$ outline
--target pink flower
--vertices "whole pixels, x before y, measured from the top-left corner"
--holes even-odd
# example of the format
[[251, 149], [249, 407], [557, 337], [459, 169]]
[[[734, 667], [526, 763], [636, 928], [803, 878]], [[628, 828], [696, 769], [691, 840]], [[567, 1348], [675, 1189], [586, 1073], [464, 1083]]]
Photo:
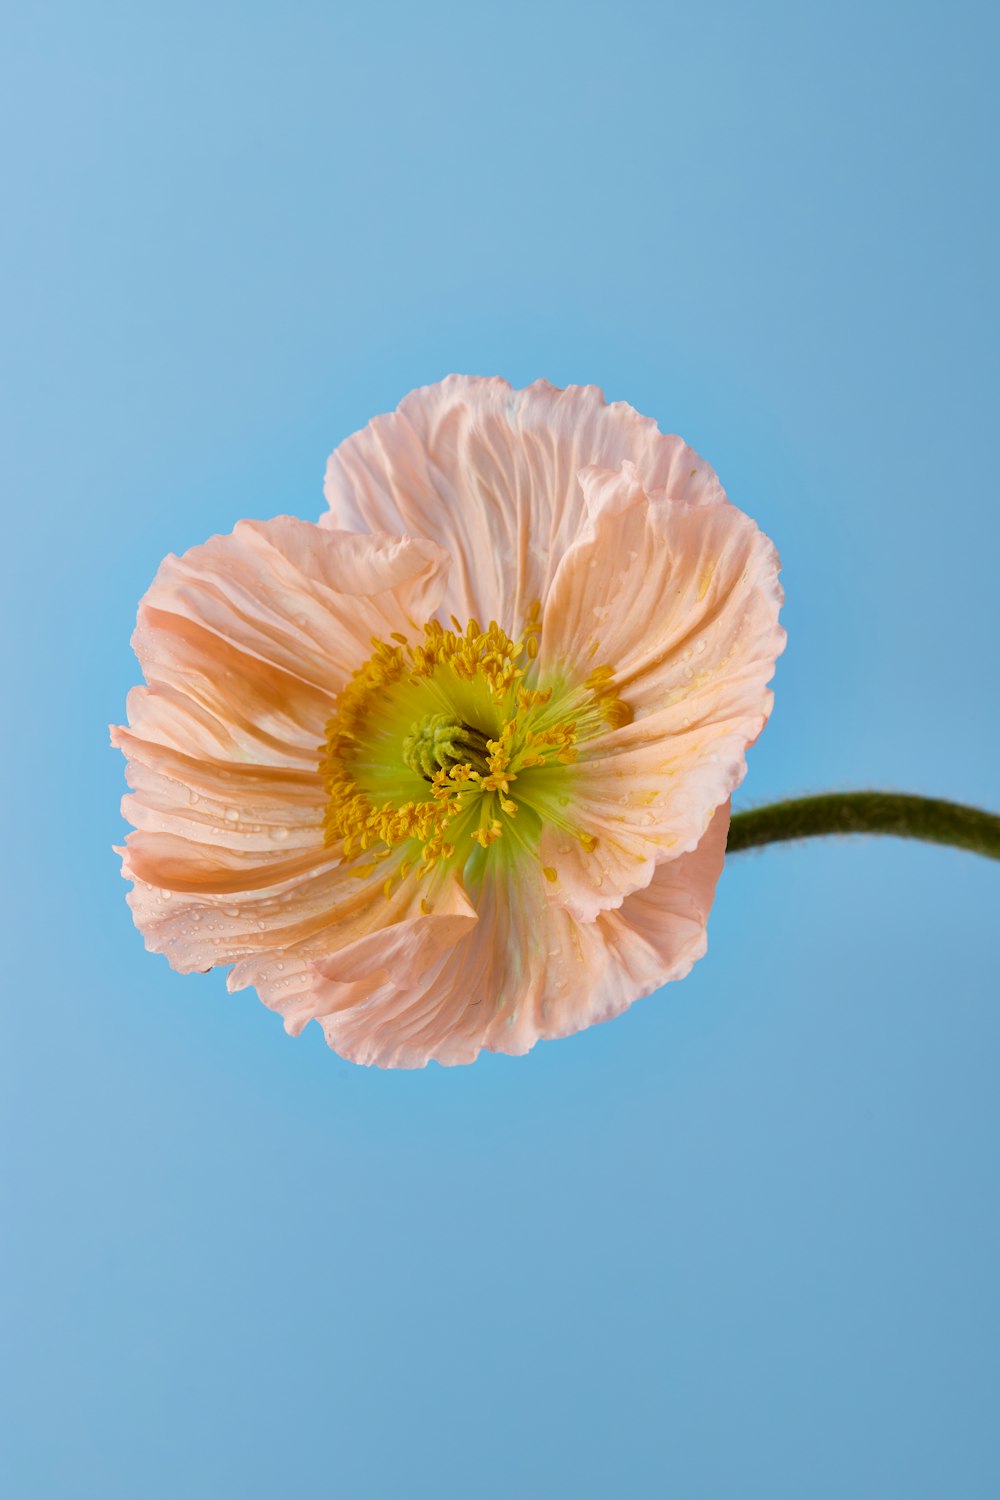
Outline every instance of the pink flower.
[[332, 1048], [349, 1059], [388, 1067], [472, 1061], [483, 1047], [513, 1054], [622, 1012], [634, 999], [686, 974], [706, 947], [706, 920], [724, 858], [731, 795], [772, 705], [768, 682], [783, 644], [776, 552], [750, 519], [729, 503], [714, 472], [679, 439], [594, 388], [556, 389], [541, 381], [519, 393], [502, 380], [453, 377], [412, 394], [333, 452], [325, 481], [330, 511], [315, 525], [288, 517], [239, 523], [233, 532], [165, 560], [140, 606], [134, 645], [147, 681], [128, 695], [128, 727], [112, 731], [129, 764], [124, 814], [136, 827], [121, 851], [135, 919], [149, 946], [182, 972], [231, 965], [230, 990], [253, 986], [294, 1035], [317, 1018]]

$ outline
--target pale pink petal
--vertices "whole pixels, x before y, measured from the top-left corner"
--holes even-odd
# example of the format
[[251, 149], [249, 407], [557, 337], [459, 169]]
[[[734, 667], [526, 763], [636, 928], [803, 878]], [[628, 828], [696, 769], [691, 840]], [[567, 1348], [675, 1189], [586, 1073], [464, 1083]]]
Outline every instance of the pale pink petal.
[[626, 1003], [649, 992], [654, 974], [653, 986], [684, 978], [707, 948], [707, 920], [724, 862], [730, 819], [730, 806], [728, 802], [717, 810], [704, 836], [694, 850], [656, 866], [649, 884], [628, 894], [619, 908], [601, 913], [595, 924], [607, 945], [622, 986], [621, 993], [629, 995]]
[[[144, 881], [132, 865], [128, 849], [123, 849], [123, 876], [134, 883], [127, 900], [149, 951], [163, 954], [175, 970], [186, 973], [228, 965], [251, 954], [268, 951], [272, 964], [281, 958], [281, 949], [308, 936], [316, 927], [331, 922], [344, 895], [345, 875], [334, 856], [318, 861], [297, 876], [253, 892], [177, 891]], [[375, 893], [367, 893], [372, 911], [376, 912]]]
[[[539, 873], [531, 866], [512, 876], [495, 869], [477, 898], [478, 922], [461, 927], [466, 913], [425, 946], [420, 963], [406, 963], [406, 933], [390, 934], [382, 956], [374, 939], [364, 947], [362, 976], [348, 963], [311, 962], [301, 951], [263, 956], [240, 965], [230, 984], [254, 983], [265, 1002], [281, 1013], [293, 1033], [317, 1017], [332, 1048], [352, 1061], [384, 1067], [420, 1067], [432, 1059], [445, 1064], [470, 1063], [482, 1049], [517, 1054], [529, 1050], [538, 1039], [564, 1036], [621, 1013], [638, 997], [686, 974], [705, 950], [707, 919], [724, 856], [729, 806], [719, 810], [699, 848], [657, 869], [648, 887], [593, 923], [578, 923], [568, 912], [546, 907]], [[367, 966], [381, 955], [382, 968]]]
[[575, 541], [585, 517], [586, 503], [577, 478], [581, 468], [595, 464], [614, 469], [631, 459], [648, 488], [664, 490], [683, 504], [719, 504], [726, 498], [712, 469], [679, 438], [661, 434], [655, 423], [623, 403], [607, 404], [597, 387], [556, 388], [541, 380], [518, 392], [503, 380], [454, 376], [411, 393], [393, 414], [378, 417], [336, 449], [328, 463], [325, 490], [331, 514], [320, 523], [360, 531], [371, 529], [427, 537], [443, 545], [453, 560], [442, 613], [497, 621], [506, 629], [518, 631], [533, 603], [542, 601], [563, 553]]
[[245, 958], [235, 966], [227, 982], [231, 991], [252, 985], [266, 1005], [282, 1014], [287, 1030], [296, 1035], [310, 1019], [330, 1015], [342, 1005], [367, 1003], [371, 996], [399, 984], [422, 984], [435, 967], [435, 961], [477, 924], [478, 917], [458, 881], [446, 873], [424, 880], [412, 872], [385, 896], [380, 881], [399, 859], [382, 864], [376, 877], [360, 883], [364, 890], [351, 911], [333, 901], [298, 941]]
[[[255, 983], [264, 999], [276, 987], [283, 990], [297, 963], [320, 975], [349, 980], [375, 975], [388, 966], [401, 973], [418, 972], [443, 948], [453, 944], [477, 919], [458, 882], [446, 875], [420, 881], [412, 871], [406, 880], [397, 879], [401, 854], [378, 862], [375, 870], [341, 866], [334, 850], [323, 851], [295, 870], [272, 871], [274, 882], [246, 889], [229, 888], [218, 877], [196, 887], [189, 881], [190, 861], [181, 864], [174, 878], [180, 888], [144, 881], [135, 841], [123, 850], [123, 875], [136, 883], [128, 900], [149, 949], [166, 955], [174, 968], [186, 972], [237, 963], [228, 981], [231, 990]], [[161, 881], [172, 877], [161, 861], [156, 872]], [[389, 875], [394, 878], [388, 897], [383, 887]]]
[[[225, 719], [235, 707], [236, 717], [297, 741], [302, 722], [315, 722], [352, 671], [371, 654], [370, 638], [419, 627], [440, 601], [448, 556], [432, 542], [388, 536], [354, 536], [284, 516], [267, 522], [243, 521], [228, 536], [216, 536], [179, 558], [168, 555], [140, 606], [134, 645], [148, 682], [163, 682], [182, 689], [197, 702], [221, 702]], [[241, 695], [248, 686], [253, 697], [244, 705]]]
[[588, 921], [649, 881], [655, 865], [696, 847], [712, 816], [746, 774], [745, 752], [765, 723], [773, 700], [767, 685], [785, 637], [777, 622], [781, 599], [775, 550], [750, 519], [729, 504], [700, 507], [679, 505], [663, 495], [647, 495], [630, 465], [616, 475], [590, 470], [583, 477], [593, 510], [586, 530], [563, 559], [546, 603], [539, 660], [543, 667], [606, 664], [614, 670], [617, 695], [633, 710], [634, 722], [584, 744], [573, 779], [574, 831], [598, 842], [591, 853], [566, 831], [549, 826], [542, 838], [541, 859], [557, 873], [548, 898]]
[[337, 688], [371, 652], [370, 634], [416, 629], [439, 599], [447, 558], [433, 543], [386, 537], [357, 537], [286, 518], [267, 523], [241, 522], [230, 537], [218, 537], [180, 558], [167, 558], [140, 607], [135, 646], [151, 684], [129, 694], [129, 728], [112, 729], [112, 739], [125, 753], [131, 794], [123, 800], [123, 813], [135, 826], [122, 851], [124, 876], [137, 882], [130, 905], [147, 942], [180, 969], [205, 968], [271, 946], [297, 943], [337, 915], [344, 943], [383, 919], [385, 868], [376, 881], [358, 882], [338, 868], [339, 850], [323, 847], [325, 793], [318, 763]]
[[315, 849], [322, 840], [324, 794], [315, 745], [311, 767], [301, 769], [222, 760], [182, 752], [170, 746], [144, 739], [123, 728], [115, 731], [114, 741], [127, 757], [126, 776], [134, 794], [123, 799], [122, 814], [138, 829], [154, 832], [170, 832], [186, 839], [240, 849], [287, 853], [303, 848]]

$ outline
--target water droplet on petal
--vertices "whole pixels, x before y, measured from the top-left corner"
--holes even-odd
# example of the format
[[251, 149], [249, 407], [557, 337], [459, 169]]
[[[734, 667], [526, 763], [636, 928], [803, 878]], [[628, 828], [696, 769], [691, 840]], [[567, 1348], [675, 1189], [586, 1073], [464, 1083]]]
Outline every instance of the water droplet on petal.
[[288, 838], [288, 828], [282, 825], [278, 825], [270, 828], [270, 835], [273, 840], [277, 842], [281, 842]]
[[233, 822], [239, 822], [240, 814], [237, 808], [227, 808], [225, 811], [225, 816], [228, 821]]

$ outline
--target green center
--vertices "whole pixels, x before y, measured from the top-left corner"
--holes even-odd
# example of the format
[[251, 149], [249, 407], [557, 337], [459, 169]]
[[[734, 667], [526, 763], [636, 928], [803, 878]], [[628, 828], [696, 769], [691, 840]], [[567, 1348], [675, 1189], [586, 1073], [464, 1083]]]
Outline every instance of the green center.
[[458, 764], [470, 764], [473, 770], [484, 774], [489, 770], [488, 759], [487, 736], [477, 729], [444, 713], [439, 713], [426, 716], [411, 727], [403, 742], [402, 752], [404, 761], [409, 768], [430, 782], [439, 770], [447, 770]]

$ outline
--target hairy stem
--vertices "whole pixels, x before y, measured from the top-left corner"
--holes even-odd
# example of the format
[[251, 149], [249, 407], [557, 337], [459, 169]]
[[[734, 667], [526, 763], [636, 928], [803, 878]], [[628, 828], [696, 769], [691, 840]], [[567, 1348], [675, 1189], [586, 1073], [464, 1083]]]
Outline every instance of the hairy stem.
[[733, 814], [728, 842], [728, 853], [776, 842], [833, 834], [885, 834], [955, 846], [994, 859], [1000, 859], [1000, 816], [981, 809], [939, 799], [877, 791], [860, 791], [801, 797]]

